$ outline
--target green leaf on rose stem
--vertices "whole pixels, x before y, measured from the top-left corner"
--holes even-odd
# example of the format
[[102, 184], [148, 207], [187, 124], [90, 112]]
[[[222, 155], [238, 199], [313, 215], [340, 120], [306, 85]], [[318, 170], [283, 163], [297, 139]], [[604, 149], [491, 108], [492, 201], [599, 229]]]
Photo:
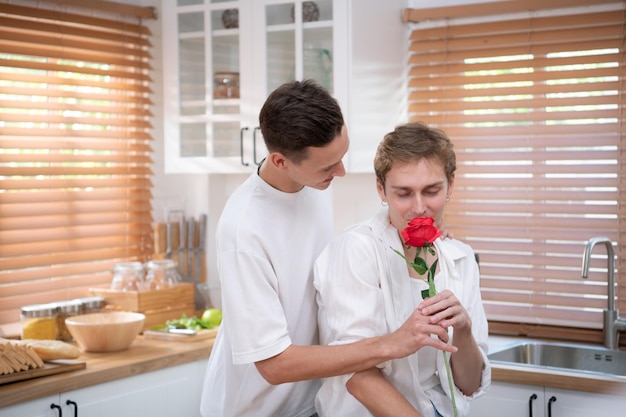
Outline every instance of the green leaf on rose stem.
[[428, 266], [426, 262], [423, 258], [419, 257], [416, 256], [415, 262], [411, 264], [411, 265], [418, 274], [421, 275], [425, 274], [428, 270]]
[[423, 300], [425, 300], [430, 297], [429, 296], [430, 289], [425, 289], [421, 291], [421, 295]]
[[427, 249], [429, 253], [433, 256], [435, 256], [436, 252], [434, 248], [434, 246], [430, 245], [426, 248], [425, 246], [425, 252]]
[[437, 268], [438, 260], [440, 259], [436, 259], [433, 263], [430, 269], [429, 279], [433, 280], [434, 282], [434, 276]]

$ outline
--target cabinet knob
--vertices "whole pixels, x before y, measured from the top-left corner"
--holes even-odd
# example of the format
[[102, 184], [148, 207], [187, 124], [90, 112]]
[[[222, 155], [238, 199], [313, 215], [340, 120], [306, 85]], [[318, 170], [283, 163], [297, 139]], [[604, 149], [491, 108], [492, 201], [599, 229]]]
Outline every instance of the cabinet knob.
[[73, 401], [68, 399], [66, 402], [66, 405], [70, 406], [70, 405], [74, 407], [74, 417], [78, 417], [78, 408], [77, 403]]
[[537, 396], [534, 392], [529, 398], [528, 402], [529, 406], [529, 417], [532, 417], [533, 415], [533, 401], [537, 399]]
[[61, 417], [62, 417], [62, 410], [61, 406], [53, 403], [50, 406], [51, 409], [57, 409], [58, 411], [58, 416]]

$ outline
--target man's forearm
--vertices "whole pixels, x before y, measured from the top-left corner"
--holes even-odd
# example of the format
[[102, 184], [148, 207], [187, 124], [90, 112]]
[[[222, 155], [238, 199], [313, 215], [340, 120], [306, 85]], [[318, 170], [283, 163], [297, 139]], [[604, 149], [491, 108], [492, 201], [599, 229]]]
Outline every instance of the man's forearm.
[[379, 369], [375, 368], [353, 374], [355, 375], [347, 382], [346, 387], [350, 393], [358, 400], [376, 417], [423, 417], [406, 399], [381, 373]]
[[393, 353], [387, 346], [384, 337], [375, 337], [348, 344], [328, 346], [315, 345], [311, 346], [302, 346], [292, 345], [278, 355], [256, 363], [257, 368], [263, 377], [270, 383], [275, 385], [283, 383], [336, 376], [360, 371], [374, 367], [393, 358]]
[[452, 354], [450, 359], [453, 377], [455, 384], [465, 395], [469, 396], [479, 389], [481, 384], [482, 372], [484, 365], [484, 361], [479, 348], [475, 341], [470, 329], [466, 332], [461, 332], [455, 333], [454, 340], [454, 344], [459, 348], [458, 352]]

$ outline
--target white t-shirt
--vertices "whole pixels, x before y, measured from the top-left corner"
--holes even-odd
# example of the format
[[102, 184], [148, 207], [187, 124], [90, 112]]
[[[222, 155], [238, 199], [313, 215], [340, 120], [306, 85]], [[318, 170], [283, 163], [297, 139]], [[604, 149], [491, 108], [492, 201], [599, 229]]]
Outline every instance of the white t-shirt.
[[[406, 261], [390, 248], [403, 252], [398, 232], [389, 222], [387, 209], [383, 209], [378, 215], [349, 229], [328, 245], [315, 264], [314, 284], [318, 292], [317, 299], [319, 307], [318, 322], [321, 344], [344, 344], [393, 332], [403, 324], [421, 300], [415, 297], [414, 279], [408, 277]], [[482, 395], [491, 383], [491, 372], [487, 357], [488, 328], [479, 290], [479, 273], [472, 250], [469, 246], [455, 239], [439, 239], [434, 242], [438, 252], [440, 272], [434, 278], [438, 291], [449, 288], [460, 301], [472, 319], [472, 333], [482, 353], [486, 365], [482, 374], [481, 387], [471, 398]], [[452, 406], [448, 394], [449, 388], [442, 352], [426, 347], [405, 358], [389, 361], [380, 366], [384, 375], [407, 400], [426, 417], [434, 416], [433, 403], [443, 416], [452, 416]], [[316, 400], [316, 407], [320, 417], [340, 416], [345, 417], [360, 417], [371, 416], [367, 409], [347, 391], [345, 385], [352, 374], [324, 379]], [[455, 398], [459, 416], [466, 416], [469, 410], [469, 398], [455, 388]], [[425, 365], [428, 360], [436, 362]]]
[[245, 416], [308, 417], [315, 413], [314, 400], [320, 382], [316, 380], [270, 385], [258, 372], [254, 363], [277, 355], [291, 345], [310, 345], [319, 344], [317, 329], [317, 308], [312, 280], [312, 266], [317, 256], [333, 236], [332, 209], [332, 193], [330, 189], [322, 191], [307, 187], [295, 193], [284, 193], [272, 187], [254, 173], [230, 196], [218, 223], [216, 235], [217, 266], [221, 282], [223, 321], [208, 363], [201, 404], [201, 412], [204, 417], [241, 417]]

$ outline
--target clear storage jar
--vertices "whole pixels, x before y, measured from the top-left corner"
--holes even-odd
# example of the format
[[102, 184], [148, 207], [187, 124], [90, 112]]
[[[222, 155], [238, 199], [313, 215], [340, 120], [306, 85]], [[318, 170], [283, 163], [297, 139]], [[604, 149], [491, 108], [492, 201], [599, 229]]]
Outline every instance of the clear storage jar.
[[153, 260], [149, 261], [145, 264], [146, 272], [144, 287], [147, 290], [154, 290], [173, 287], [177, 286], [181, 279], [181, 278], [176, 268], [177, 266], [176, 261], [169, 259], [163, 260]]
[[111, 289], [125, 291], [138, 291], [142, 285], [144, 278], [144, 273], [143, 264], [140, 262], [125, 262], [116, 264], [113, 269], [113, 279], [111, 285]]
[[58, 307], [54, 304], [39, 304], [26, 306], [21, 308], [21, 339], [27, 339], [53, 340], [57, 338], [57, 327]]

